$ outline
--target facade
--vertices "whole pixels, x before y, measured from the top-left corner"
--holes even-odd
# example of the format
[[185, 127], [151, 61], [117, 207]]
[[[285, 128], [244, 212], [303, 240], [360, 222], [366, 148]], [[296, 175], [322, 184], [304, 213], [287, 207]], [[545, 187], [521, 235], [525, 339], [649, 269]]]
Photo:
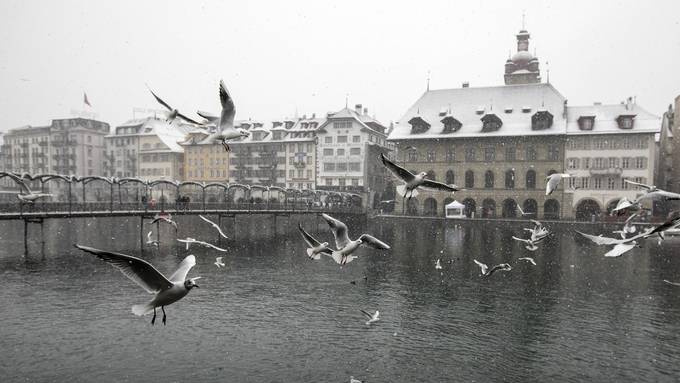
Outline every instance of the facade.
[[105, 137], [105, 151], [104, 176], [123, 178], [121, 177], [137, 177], [139, 174], [139, 134], [143, 126], [144, 120], [131, 120], [119, 126], [115, 127], [113, 132]]
[[188, 133], [187, 138], [180, 144], [184, 149], [184, 180], [209, 183], [214, 182], [220, 182], [224, 183], [229, 182], [229, 153], [225, 151], [222, 145], [209, 137], [209, 133], [202, 129], [196, 129]]
[[[318, 128], [326, 121], [313, 115], [310, 119], [304, 116], [300, 119], [288, 130], [282, 130], [286, 125], [274, 123], [278, 128], [286, 142], [286, 167], [285, 171], [286, 177], [285, 183], [287, 188], [306, 189], [316, 189], [317, 147], [317, 140], [316, 136]], [[272, 129], [276, 139], [276, 132], [277, 128]]]
[[369, 116], [367, 109], [362, 109], [362, 104], [357, 104], [354, 110], [346, 108], [328, 115], [326, 120], [319, 128], [317, 134], [317, 147], [318, 163], [316, 179], [317, 189], [353, 192], [365, 195], [367, 201], [372, 201], [376, 194], [380, 195], [385, 192], [385, 188], [390, 176], [379, 160], [379, 153], [389, 154], [392, 145], [387, 140], [387, 128], [377, 120]]
[[139, 157], [138, 162], [139, 170], [138, 177], [142, 179], [166, 179], [170, 181], [179, 181], [183, 180], [184, 170], [184, 149], [179, 143], [185, 140], [187, 134], [192, 127], [175, 121], [169, 125], [165, 120], [154, 117], [150, 117], [141, 121], [141, 126], [138, 133]]

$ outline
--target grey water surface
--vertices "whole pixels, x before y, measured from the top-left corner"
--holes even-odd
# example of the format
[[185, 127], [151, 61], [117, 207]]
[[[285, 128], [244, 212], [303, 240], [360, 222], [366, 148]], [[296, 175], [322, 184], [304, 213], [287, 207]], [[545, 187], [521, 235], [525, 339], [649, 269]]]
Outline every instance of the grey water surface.
[[[174, 239], [189, 236], [218, 244], [217, 233], [196, 217], [178, 217], [178, 234], [168, 225], [160, 226], [161, 249], [140, 250], [139, 218], [53, 220], [28, 226], [28, 252], [24, 253], [23, 222], [0, 222], [0, 308], [0, 381], [138, 382], [347, 382], [351, 374], [368, 382], [621, 381], [654, 382], [680, 379], [680, 288], [664, 283], [663, 278], [680, 282], [680, 239], [648, 240], [621, 258], [604, 258], [605, 249], [576, 237], [570, 226], [551, 226], [556, 233], [533, 254], [511, 239], [512, 235], [523, 236], [522, 223], [461, 223], [421, 220], [348, 221], [352, 238], [367, 231], [393, 245], [393, 251], [359, 250], [359, 259], [341, 268], [328, 258], [313, 262], [305, 257], [304, 244], [295, 228], [299, 220], [321, 240], [332, 242], [330, 233], [318, 216], [224, 218], [223, 225], [230, 238], [219, 243], [230, 251], [224, 254], [194, 246], [188, 251]], [[150, 326], [150, 316], [135, 317], [129, 307], [150, 300], [150, 296], [112, 267], [72, 247], [75, 242], [142, 257], [169, 275], [185, 255], [196, 254], [197, 264], [188, 276], [201, 276], [200, 285], [184, 299], [166, 308], [169, 323]], [[481, 279], [474, 259], [490, 264], [509, 262], [514, 269]], [[382, 320], [368, 327], [359, 310], [380, 311]], [[522, 256], [535, 256], [537, 267], [516, 260]], [[215, 256], [224, 256], [225, 269], [214, 266]], [[435, 271], [434, 264], [439, 257], [444, 269]], [[599, 235], [596, 226], [585, 229]]]

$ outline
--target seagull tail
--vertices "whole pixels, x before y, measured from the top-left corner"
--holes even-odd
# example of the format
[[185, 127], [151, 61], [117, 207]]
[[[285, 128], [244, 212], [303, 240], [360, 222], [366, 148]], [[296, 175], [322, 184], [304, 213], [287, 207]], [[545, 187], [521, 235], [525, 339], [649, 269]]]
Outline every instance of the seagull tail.
[[319, 260], [320, 258], [320, 254], [314, 254], [314, 249], [312, 248], [307, 248], [306, 250], [307, 254], [310, 259]]
[[406, 193], [406, 185], [399, 185], [397, 186], [396, 187], [396, 191], [401, 197], [405, 197]]
[[132, 311], [135, 315], [140, 316], [142, 316], [148, 314], [153, 311], [153, 306], [148, 303], [146, 304], [141, 304], [132, 306]]

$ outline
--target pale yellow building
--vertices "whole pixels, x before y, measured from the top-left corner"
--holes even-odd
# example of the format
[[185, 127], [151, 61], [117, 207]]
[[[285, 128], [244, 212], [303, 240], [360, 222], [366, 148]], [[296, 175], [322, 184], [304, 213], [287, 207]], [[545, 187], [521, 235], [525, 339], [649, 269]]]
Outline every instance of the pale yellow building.
[[184, 149], [184, 180], [189, 181], [204, 182], [208, 183], [213, 182], [220, 182], [225, 183], [229, 182], [229, 152], [226, 152], [221, 144], [208, 137], [208, 133], [205, 130], [197, 129], [188, 133], [187, 139], [180, 144]]

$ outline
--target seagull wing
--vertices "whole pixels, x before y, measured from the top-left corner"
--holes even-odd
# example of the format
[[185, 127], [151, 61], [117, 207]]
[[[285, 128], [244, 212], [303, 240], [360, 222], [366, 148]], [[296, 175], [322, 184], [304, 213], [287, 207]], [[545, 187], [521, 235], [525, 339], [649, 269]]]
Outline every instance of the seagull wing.
[[359, 310], [370, 320], [371, 319], [373, 319], [373, 315], [362, 309]]
[[475, 259], [474, 262], [481, 268], [481, 272], [482, 274], [486, 274], [488, 269], [488, 266], [485, 264], [480, 262]]
[[521, 242], [530, 243], [530, 241], [526, 239], [519, 238], [514, 236], [512, 236], [513, 239]]
[[223, 80], [220, 81], [219, 92], [222, 109], [220, 117], [219, 125], [220, 131], [229, 128], [233, 128], [233, 123], [235, 115], [235, 106], [233, 100], [230, 95], [225, 85]]
[[322, 214], [322, 217], [326, 220], [334, 235], [336, 243], [336, 248], [340, 249], [344, 248], [350, 241], [348, 234], [348, 229], [346, 225], [342, 222], [326, 214]]
[[219, 117], [207, 112], [201, 111], [200, 110], [196, 112], [199, 116], [209, 121], [210, 122], [214, 122], [220, 119], [219, 118]]
[[416, 177], [409, 171], [395, 164], [384, 156], [381, 152], [381, 159], [384, 166], [392, 173], [397, 177], [405, 182], [409, 182]]
[[362, 245], [363, 245], [377, 249], [382, 249], [387, 250], [391, 248], [389, 245], [372, 236], [368, 234], [363, 234], [358, 238], [362, 241]]
[[101, 250], [86, 246], [74, 245], [79, 249], [95, 255], [99, 258], [110, 264], [118, 269], [127, 277], [143, 288], [149, 293], [157, 293], [161, 291], [169, 289], [173, 286], [172, 282], [169, 280], [149, 263], [141, 259], [128, 255]]
[[680, 217], [679, 217], [672, 219], [665, 222], [651, 229], [644, 233], [644, 236], [650, 236], [657, 233], [660, 233], [675, 227], [679, 225], [680, 223]]
[[546, 187], [546, 195], [550, 195], [557, 187], [559, 183], [561, 178], [561, 174], [554, 174], [550, 176], [549, 176], [547, 180]]
[[228, 239], [228, 237], [226, 236], [218, 225], [212, 221], [201, 215], [199, 215], [200, 218], [206, 222], [210, 224], [216, 229], [217, 229], [219, 233], [223, 238]]
[[29, 187], [22, 178], [19, 177], [14, 174], [10, 173], [5, 173], [5, 175], [13, 179], [17, 184], [20, 188], [24, 190], [26, 194], [30, 194], [32, 193]]
[[628, 225], [632, 220], [633, 219], [640, 214], [638, 213], [640, 212], [637, 212], [633, 213], [630, 217], [626, 219], [625, 224], [626, 225]]
[[575, 231], [578, 233], [598, 245], [614, 245], [622, 243], [623, 240], [608, 237], [598, 236], [587, 234], [579, 231]]
[[209, 243], [200, 241], [197, 241], [197, 243], [204, 245], [204, 246], [212, 248], [218, 251], [224, 252], [228, 252], [227, 251], [226, 249], [223, 249]]
[[188, 273], [192, 267], [196, 265], [196, 260], [194, 255], [189, 255], [181, 262], [177, 269], [170, 277], [170, 281], [175, 282], [184, 282]]
[[178, 112], [177, 116], [182, 119], [188, 122], [197, 125], [201, 125], [198, 122]]
[[680, 286], [680, 283], [676, 282], [672, 282], [668, 280], [664, 280], [662, 281], [668, 284], [676, 286]]
[[301, 224], [302, 223], [298, 223], [298, 228], [303, 238], [308, 245], [308, 246], [312, 247], [316, 247], [320, 246], [321, 243], [312, 236], [307, 232], [304, 229]]
[[455, 192], [461, 190], [461, 188], [455, 185], [448, 185], [441, 182], [425, 179], [421, 185], [420, 185], [423, 189], [435, 191], [440, 191]]
[[657, 195], [666, 199], [672, 200], [676, 200], [680, 199], [680, 194], [666, 191], [664, 190], [658, 190], [655, 192], [653, 192]]
[[151, 242], [151, 239], [152, 231], [149, 231], [147, 235], [147, 242]]
[[158, 103], [165, 107], [166, 108], [170, 111], [171, 111], [175, 110], [169, 105], [165, 102], [159, 97], [149, 88], [149, 90], [152, 94]]
[[524, 213], [526, 212], [524, 212], [519, 204], [517, 204], [516, 207], [518, 211], [519, 211], [521, 216], [527, 215]]
[[628, 180], [629, 179], [624, 179], [624, 182], [633, 185], [649, 190], [653, 189], [654, 187], [650, 185], [640, 183]]
[[620, 243], [616, 245], [611, 250], [604, 255], [606, 257], [618, 257], [630, 250], [634, 248], [637, 245], [633, 243]]

